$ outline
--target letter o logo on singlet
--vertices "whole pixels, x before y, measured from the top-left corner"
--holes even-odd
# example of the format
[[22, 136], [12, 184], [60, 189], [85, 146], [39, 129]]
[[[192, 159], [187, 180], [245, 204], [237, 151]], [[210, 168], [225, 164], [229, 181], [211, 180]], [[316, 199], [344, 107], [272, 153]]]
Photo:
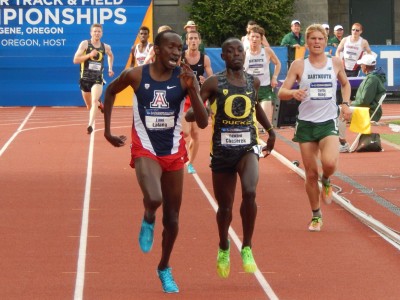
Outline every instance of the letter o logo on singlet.
[[92, 58], [93, 61], [100, 61], [98, 62], [102, 61], [103, 57], [103, 53], [99, 51], [98, 52], [98, 59], [96, 59]]
[[[228, 97], [225, 102], [224, 109], [225, 114], [231, 118], [238, 119], [242, 119], [248, 117], [250, 113], [251, 107], [251, 99], [248, 97], [244, 95], [239, 94], [235, 94]], [[242, 98], [244, 102], [245, 100], [245, 110], [244, 110], [242, 115], [238, 116], [233, 114], [232, 107], [233, 109], [233, 102], [234, 100], [238, 101], [237, 98]]]

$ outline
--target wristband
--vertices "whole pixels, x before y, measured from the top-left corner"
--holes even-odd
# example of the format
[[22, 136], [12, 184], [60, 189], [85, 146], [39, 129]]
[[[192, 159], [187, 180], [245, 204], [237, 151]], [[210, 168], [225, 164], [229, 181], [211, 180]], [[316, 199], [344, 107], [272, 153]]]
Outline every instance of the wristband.
[[347, 102], [342, 102], [342, 105], [345, 105], [349, 107], [349, 103]]
[[266, 132], [268, 132], [272, 130], [273, 128], [273, 126], [272, 126], [268, 129], [266, 129]]

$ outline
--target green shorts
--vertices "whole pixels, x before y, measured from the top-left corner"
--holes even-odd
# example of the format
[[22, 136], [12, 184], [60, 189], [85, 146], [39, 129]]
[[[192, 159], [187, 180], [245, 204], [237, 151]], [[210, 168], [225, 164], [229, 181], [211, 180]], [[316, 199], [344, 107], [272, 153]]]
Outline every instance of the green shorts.
[[307, 121], [297, 120], [296, 122], [294, 138], [292, 140], [295, 142], [303, 143], [306, 142], [318, 142], [322, 139], [326, 137], [331, 135], [338, 136], [339, 132], [337, 121], [337, 119], [317, 123]]
[[273, 101], [274, 104], [277, 99], [277, 98], [276, 94], [270, 85], [267, 86], [260, 86], [258, 94], [258, 98], [260, 103], [266, 101]]

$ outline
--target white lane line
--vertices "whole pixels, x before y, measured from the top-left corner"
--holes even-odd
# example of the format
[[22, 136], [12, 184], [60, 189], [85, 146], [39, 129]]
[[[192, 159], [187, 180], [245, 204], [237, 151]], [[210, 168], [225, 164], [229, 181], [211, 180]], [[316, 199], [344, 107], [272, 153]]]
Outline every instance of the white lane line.
[[[277, 300], [279, 299], [261, 272], [257, 269], [256, 273], [255, 271], [255, 276], [265, 293], [271, 300]], [[218, 209], [218, 207], [217, 203], [209, 192], [204, 184], [198, 175], [197, 173], [193, 174], [193, 175], [197, 183], [216, 213]], [[229, 230], [229, 234], [234, 243], [239, 251], [240, 252], [241, 251], [242, 243], [239, 238], [235, 231], [230, 226]]]
[[77, 267], [77, 274], [76, 279], [74, 296], [74, 300], [79, 300], [83, 299], [83, 295], [85, 276], [86, 253], [87, 245], [88, 231], [89, 217], [90, 201], [91, 185], [92, 177], [93, 159], [94, 145], [95, 129], [90, 136], [90, 142], [88, 156], [87, 172], [85, 189], [83, 207], [81, 229], [79, 247], [79, 252]]
[[8, 147], [16, 137], [22, 130], [22, 129], [25, 125], [35, 110], [37, 108], [34, 106], [29, 113], [25, 118], [19, 127], [1, 149], [0, 152], [0, 157], [1, 157]]
[[[332, 192], [333, 200], [339, 205], [345, 209], [373, 230], [379, 233], [379, 235], [387, 241], [391, 241], [390, 244], [394, 246], [396, 249], [400, 250], [400, 235], [384, 224], [378, 220], [367, 214], [355, 206], [335, 192]], [[277, 151], [273, 150], [271, 154], [283, 164], [287, 166], [305, 180], [305, 171], [302, 169], [296, 166], [289, 160]], [[319, 186], [321, 189], [321, 183], [319, 182]]]

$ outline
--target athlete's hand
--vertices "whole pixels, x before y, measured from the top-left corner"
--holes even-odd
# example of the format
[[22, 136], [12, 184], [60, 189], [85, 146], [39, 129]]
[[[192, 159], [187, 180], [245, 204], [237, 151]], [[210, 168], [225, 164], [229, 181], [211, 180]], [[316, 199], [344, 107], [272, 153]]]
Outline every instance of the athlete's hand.
[[275, 88], [279, 85], [278, 84], [277, 78], [275, 78], [273, 77], [270, 82], [272, 88]]
[[264, 155], [264, 157], [266, 157], [271, 154], [271, 153], [274, 148], [276, 137], [275, 133], [272, 128], [272, 130], [268, 131], [269, 135], [266, 146], [264, 146], [262, 150]]
[[121, 147], [125, 145], [125, 140], [126, 142], [127, 137], [123, 135], [118, 136], [108, 135], [104, 134], [106, 135], [104, 135], [108, 142], [110, 142], [113, 146], [117, 147]]
[[185, 82], [187, 87], [190, 88], [196, 88], [196, 82], [198, 87], [198, 82], [196, 77], [192, 69], [191, 69], [189, 64], [185, 62], [181, 62], [181, 72], [179, 76], [178, 77], [183, 79]]
[[93, 58], [97, 56], [98, 55], [98, 51], [95, 49], [94, 49], [90, 52], [89, 57], [92, 58]]
[[307, 95], [307, 89], [305, 88], [303, 89], [297, 89], [292, 91], [294, 91], [293, 94], [293, 98], [294, 98], [299, 101], [301, 101], [305, 99]]
[[341, 105], [340, 116], [343, 119], [341, 120], [350, 121], [352, 116], [352, 112], [350, 108], [346, 105]]
[[201, 75], [199, 76], [200, 84], [203, 84], [205, 82], [206, 78], [203, 76]]

